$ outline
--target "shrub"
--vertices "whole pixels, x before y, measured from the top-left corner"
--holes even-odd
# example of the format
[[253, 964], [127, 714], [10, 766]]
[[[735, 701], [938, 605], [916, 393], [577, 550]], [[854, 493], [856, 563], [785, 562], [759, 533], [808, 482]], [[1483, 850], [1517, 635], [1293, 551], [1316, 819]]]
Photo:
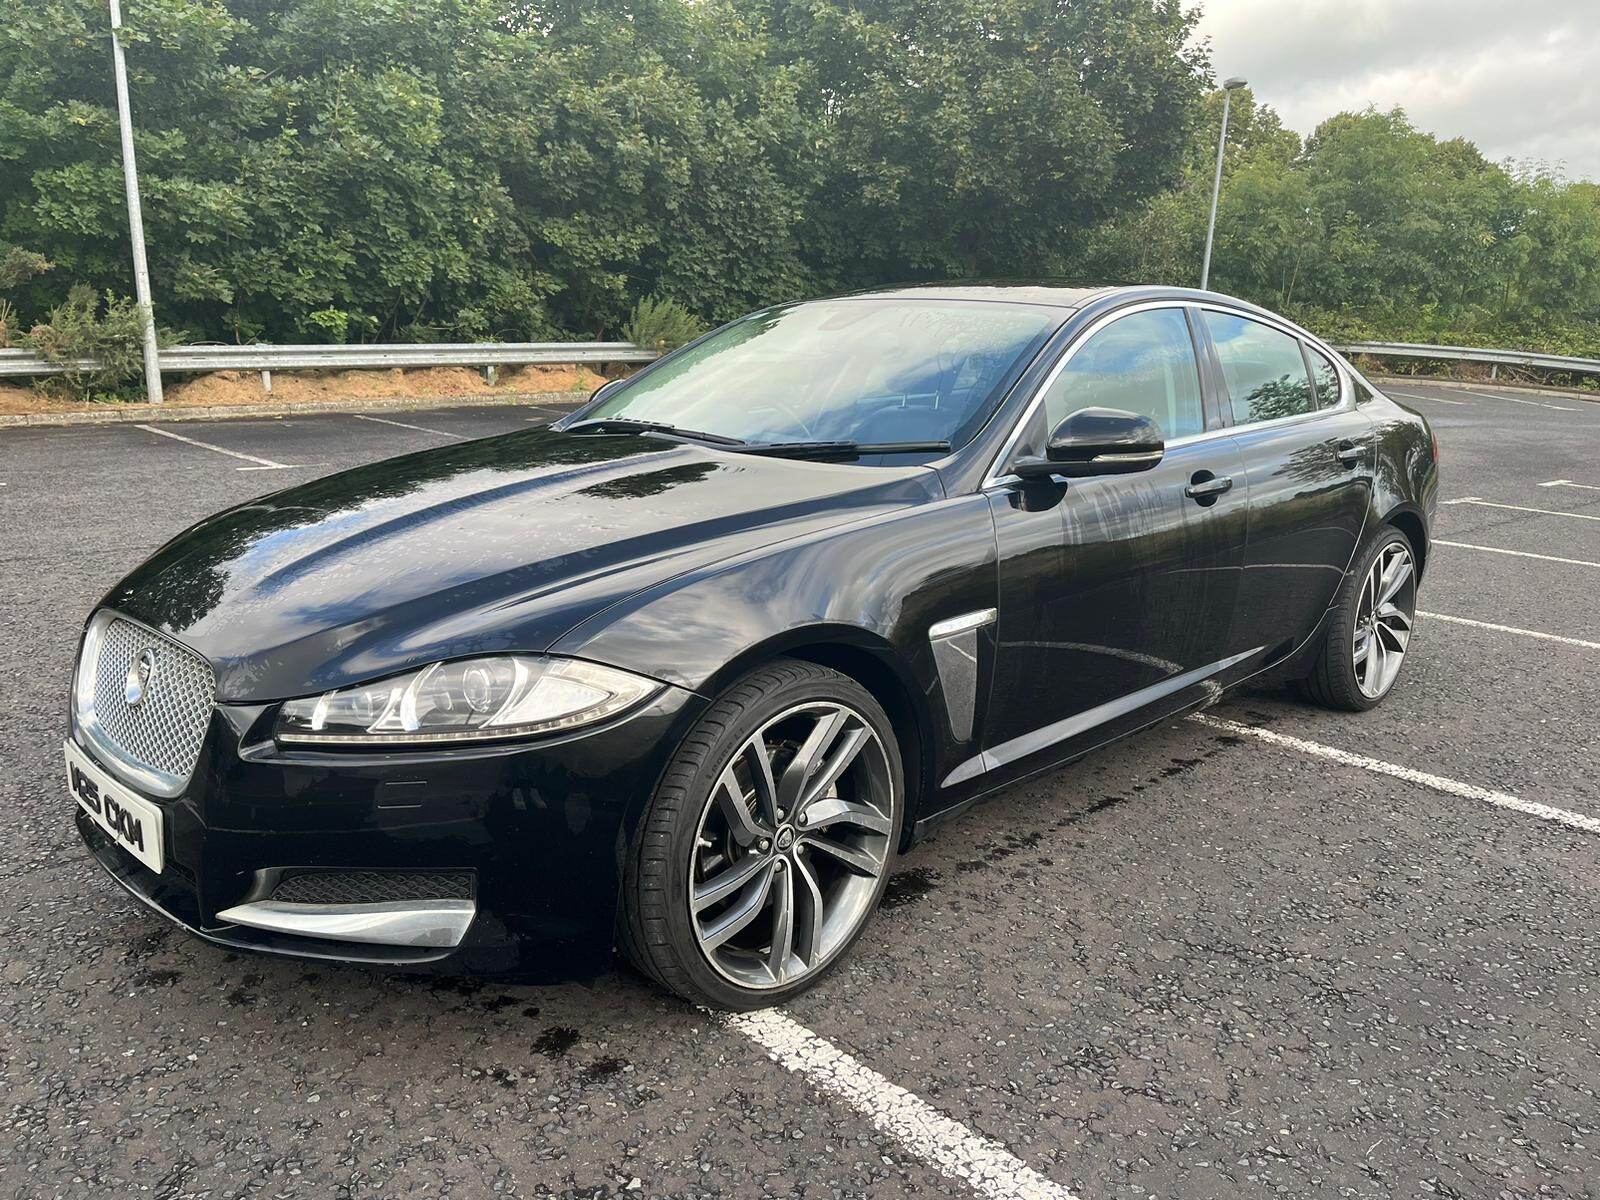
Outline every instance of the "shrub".
[[695, 339], [706, 330], [704, 324], [682, 304], [668, 298], [652, 296], [640, 300], [635, 306], [629, 319], [622, 329], [625, 339], [638, 345], [664, 353]]
[[35, 276], [52, 269], [53, 265], [44, 255], [13, 245], [0, 244], [0, 291], [13, 291]]
[[106, 292], [102, 300], [87, 283], [72, 286], [65, 301], [52, 309], [46, 321], [35, 325], [22, 341], [52, 363], [74, 363], [80, 360], [92, 360], [94, 366], [83, 368], [75, 366], [62, 374], [48, 378], [43, 387], [63, 389], [79, 400], [121, 400], [131, 398], [142, 371], [143, 309], [131, 300]]

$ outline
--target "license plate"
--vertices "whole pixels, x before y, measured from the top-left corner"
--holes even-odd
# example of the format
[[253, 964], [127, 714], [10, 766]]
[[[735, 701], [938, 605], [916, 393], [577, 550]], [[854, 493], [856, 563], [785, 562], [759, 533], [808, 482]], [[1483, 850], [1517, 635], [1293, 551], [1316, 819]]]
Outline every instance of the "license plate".
[[69, 790], [79, 805], [99, 827], [124, 849], [153, 871], [160, 873], [164, 866], [162, 812], [158, 807], [132, 792], [111, 778], [70, 741], [64, 744]]

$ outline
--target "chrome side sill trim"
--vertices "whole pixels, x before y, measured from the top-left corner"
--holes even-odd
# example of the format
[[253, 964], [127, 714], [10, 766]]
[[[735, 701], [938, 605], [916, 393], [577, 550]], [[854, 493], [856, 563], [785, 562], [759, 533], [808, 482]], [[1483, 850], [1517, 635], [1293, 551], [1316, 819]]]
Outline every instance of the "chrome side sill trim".
[[360, 904], [307, 904], [264, 900], [242, 904], [217, 913], [217, 920], [289, 935], [385, 945], [450, 948], [459, 945], [476, 914], [476, 906], [472, 900], [444, 899], [439, 900]]
[[1266, 650], [1263, 645], [1173, 677], [1040, 728], [983, 751], [962, 763], [946, 776], [941, 786], [949, 787], [995, 770], [1093, 729], [1187, 688], [1209, 682], [1213, 677]]

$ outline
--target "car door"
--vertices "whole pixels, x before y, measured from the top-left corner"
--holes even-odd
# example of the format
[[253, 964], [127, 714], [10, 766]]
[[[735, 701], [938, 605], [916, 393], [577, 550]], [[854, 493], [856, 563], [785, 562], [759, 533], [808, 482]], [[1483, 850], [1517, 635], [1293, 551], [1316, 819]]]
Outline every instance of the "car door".
[[1229, 310], [1202, 308], [1201, 321], [1221, 387], [1231, 402], [1235, 442], [1241, 454], [1250, 501], [1250, 525], [1231, 647], [1267, 644], [1272, 657], [1287, 652], [1312, 633], [1331, 602], [1359, 543], [1370, 504], [1374, 458], [1371, 421], [1354, 406], [1351, 388], [1334, 362], [1288, 327]]
[[[999, 587], [995, 669], [984, 725], [985, 769], [1025, 771], [1068, 756], [1150, 719], [1163, 703], [1176, 707], [1211, 675], [1225, 656], [1245, 544], [1248, 506], [1238, 449], [1207, 418], [1206, 394], [1187, 306], [1168, 303], [1110, 317], [1068, 348], [999, 460], [988, 491], [998, 544]], [[1049, 431], [1071, 412], [1096, 405], [1154, 417], [1167, 440], [1164, 456], [1155, 467], [1132, 475], [1026, 482], [1004, 474], [1007, 462], [1040, 451]]]

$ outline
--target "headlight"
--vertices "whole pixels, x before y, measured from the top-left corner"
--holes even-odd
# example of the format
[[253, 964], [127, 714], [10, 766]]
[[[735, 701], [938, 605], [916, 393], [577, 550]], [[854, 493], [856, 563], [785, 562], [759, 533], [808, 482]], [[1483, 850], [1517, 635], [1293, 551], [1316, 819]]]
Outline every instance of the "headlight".
[[404, 675], [284, 703], [277, 720], [276, 737], [282, 743], [378, 745], [478, 741], [513, 738], [562, 731], [604, 720], [629, 708], [661, 690], [662, 684], [616, 669], [574, 659], [504, 656], [437, 663]]

